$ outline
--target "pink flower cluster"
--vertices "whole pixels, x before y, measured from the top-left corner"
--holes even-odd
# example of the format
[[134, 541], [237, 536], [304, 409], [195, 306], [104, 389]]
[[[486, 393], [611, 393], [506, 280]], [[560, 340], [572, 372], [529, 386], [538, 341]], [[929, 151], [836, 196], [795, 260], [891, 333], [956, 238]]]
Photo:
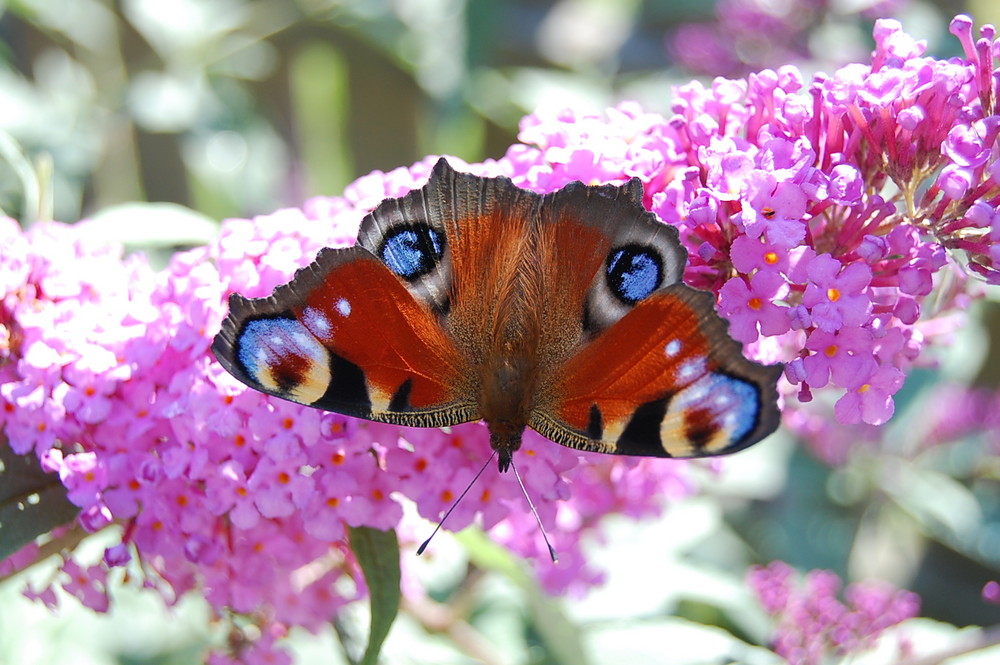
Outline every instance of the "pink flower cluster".
[[[730, 321], [730, 333], [764, 361], [786, 360], [786, 379], [797, 386], [800, 402], [810, 402], [813, 390], [831, 385], [842, 390], [834, 411], [839, 423], [883, 424], [894, 414], [894, 395], [925, 344], [950, 332], [957, 321], [940, 317], [948, 308], [961, 309], [978, 289], [965, 287], [969, 271], [1000, 284], [1000, 163], [997, 159], [1000, 116], [995, 115], [994, 32], [988, 25], [974, 44], [968, 17], [957, 17], [951, 27], [967, 49], [967, 59], [939, 60], [923, 56], [924, 45], [905, 34], [896, 20], [880, 20], [875, 27], [876, 48], [870, 65], [851, 65], [807, 83], [794, 67], [762, 71], [744, 80], [716, 79], [709, 89], [696, 82], [674, 91], [674, 116], [666, 119], [625, 104], [610, 112], [607, 119], [568, 112], [527, 118], [521, 139], [538, 147], [513, 149], [506, 155], [521, 183], [548, 190], [555, 180], [601, 181], [636, 176], [644, 180], [648, 205], [665, 221], [677, 226], [690, 252], [687, 282], [719, 293], [719, 308]], [[938, 273], [950, 271], [952, 288], [939, 292], [932, 311], [924, 311]]]
[[[120, 248], [97, 240], [91, 223], [39, 225], [24, 233], [10, 219], [0, 219], [0, 246], [4, 247], [0, 308], [0, 426], [15, 453], [37, 455], [46, 470], [57, 473], [88, 532], [118, 524], [122, 539], [97, 562], [68, 559], [56, 583], [96, 611], [108, 608], [106, 580], [111, 571], [134, 560], [143, 570], [144, 583], [159, 590], [169, 603], [192, 590], [204, 596], [222, 617], [230, 610], [253, 618], [270, 637], [293, 625], [318, 630], [344, 604], [366, 593], [346, 537], [347, 525], [397, 530], [410, 545], [429, 534], [428, 525], [403, 522], [403, 502], [414, 502], [421, 515], [436, 521], [490, 455], [487, 430], [478, 423], [442, 430], [414, 430], [363, 422], [273, 399], [243, 386], [218, 366], [208, 347], [226, 312], [227, 293], [267, 294], [324, 247], [352, 243], [361, 216], [385, 196], [398, 196], [426, 179], [429, 164], [358, 180], [342, 199], [312, 201], [304, 211], [287, 210], [256, 219], [225, 221], [218, 240], [208, 247], [180, 254], [158, 275], [139, 256], [122, 261]], [[476, 522], [505, 547], [537, 564], [540, 581], [552, 592], [580, 591], [602, 578], [582, 556], [581, 543], [606, 514], [648, 515], [662, 509], [663, 501], [692, 491], [685, 466], [577, 453], [533, 435], [526, 436], [518, 467], [558, 550], [561, 564], [552, 567], [533, 518], [512, 478], [488, 471], [449, 519], [448, 528], [457, 530]], [[31, 563], [39, 549], [32, 544], [0, 565], [0, 575]], [[238, 655], [246, 661], [254, 651], [280, 653], [277, 641], [260, 640]], [[29, 589], [26, 594], [53, 606], [57, 600], [50, 589]]]
[[[830, 57], [830, 40], [817, 39], [817, 28], [825, 23], [840, 22], [852, 16], [843, 14], [845, 8], [827, 0], [812, 0], [794, 3], [777, 3], [764, 0], [721, 0], [713, 4], [714, 18], [711, 22], [683, 23], [667, 38], [667, 48], [673, 60], [695, 74], [739, 76], [758, 69], [804, 60], [822, 60]], [[853, 6], [852, 10], [861, 14], [858, 18], [870, 20], [877, 17], [895, 15], [906, 0], [871, 0]], [[834, 53], [834, 57], [847, 57], [848, 53]], [[817, 42], [826, 48], [815, 49]]]
[[801, 586], [795, 584], [793, 568], [777, 560], [765, 567], [755, 567], [748, 573], [748, 584], [753, 589], [765, 611], [774, 618], [776, 624], [772, 637], [774, 650], [792, 665], [817, 665], [828, 661], [829, 656], [842, 657], [861, 653], [873, 647], [885, 630], [917, 615], [920, 607], [919, 597], [912, 592], [895, 589], [884, 583], [852, 584], [845, 589], [843, 603], [837, 597], [841, 584], [837, 574], [823, 570], [810, 571]]
[[826, 0], [815, 0], [783, 6], [756, 0], [723, 0], [714, 5], [715, 20], [711, 22], [681, 24], [668, 39], [666, 45], [671, 57], [680, 65], [695, 74], [737, 76], [776, 63], [787, 63], [806, 58], [808, 54], [808, 37], [827, 9]]
[[983, 464], [988, 465], [993, 456], [1000, 455], [1000, 393], [994, 389], [972, 387], [949, 383], [943, 383], [935, 387], [928, 401], [930, 408], [922, 414], [921, 431], [915, 432], [914, 440], [910, 442], [911, 447], [922, 449], [945, 445], [964, 440], [977, 440], [983, 444]]

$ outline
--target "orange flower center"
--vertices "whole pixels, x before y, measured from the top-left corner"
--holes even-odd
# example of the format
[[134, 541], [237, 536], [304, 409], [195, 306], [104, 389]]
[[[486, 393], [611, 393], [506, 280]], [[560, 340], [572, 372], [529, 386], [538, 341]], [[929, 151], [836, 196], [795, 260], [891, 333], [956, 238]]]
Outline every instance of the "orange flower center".
[[763, 303], [761, 299], [757, 297], [754, 297], [748, 300], [748, 307], [756, 311], [761, 309]]
[[828, 297], [831, 302], [836, 302], [840, 299], [841, 295], [840, 291], [835, 288], [830, 288], [827, 292]]

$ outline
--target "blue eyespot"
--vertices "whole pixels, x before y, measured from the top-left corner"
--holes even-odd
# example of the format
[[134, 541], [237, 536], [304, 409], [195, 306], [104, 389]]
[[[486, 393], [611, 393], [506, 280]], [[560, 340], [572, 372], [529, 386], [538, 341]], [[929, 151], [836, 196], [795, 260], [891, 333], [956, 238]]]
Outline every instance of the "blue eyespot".
[[[670, 411], [677, 414], [699, 414], [704, 420], [697, 423], [700, 427], [695, 431], [687, 433], [690, 439], [695, 440], [698, 431], [705, 435], [705, 445], [718, 433], [723, 433], [727, 442], [725, 448], [738, 444], [753, 431], [759, 419], [762, 406], [759, 389], [748, 381], [719, 372], [708, 372], [675, 394], [670, 403]], [[718, 448], [709, 454], [724, 453], [724, 448]]]
[[706, 383], [708, 383], [706, 400], [708, 408], [718, 414], [717, 418], [722, 421], [723, 427], [730, 432], [731, 439], [735, 442], [741, 441], [755, 426], [761, 406], [758, 389], [752, 384], [741, 379], [714, 372], [706, 376]]
[[661, 257], [653, 248], [639, 245], [629, 245], [615, 250], [610, 254], [606, 270], [608, 285], [615, 296], [627, 304], [633, 305], [648, 296], [660, 287], [663, 277], [663, 266]]
[[249, 320], [245, 323], [238, 337], [237, 359], [248, 375], [260, 384], [285, 391], [301, 380], [304, 368], [311, 364], [325, 365], [327, 361], [327, 351], [299, 320], [276, 316]]
[[394, 273], [407, 280], [414, 280], [432, 271], [442, 258], [444, 247], [444, 235], [425, 224], [413, 224], [414, 225], [399, 226], [391, 230], [384, 240], [380, 252], [381, 259]]

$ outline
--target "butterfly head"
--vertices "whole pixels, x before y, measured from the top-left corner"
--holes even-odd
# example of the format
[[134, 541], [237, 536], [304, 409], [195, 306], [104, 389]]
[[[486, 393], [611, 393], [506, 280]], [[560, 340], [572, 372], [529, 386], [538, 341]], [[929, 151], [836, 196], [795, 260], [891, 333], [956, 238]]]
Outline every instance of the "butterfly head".
[[519, 429], [515, 426], [511, 427], [503, 423], [490, 423], [489, 427], [491, 435], [490, 439], [491, 447], [497, 452], [499, 472], [506, 472], [510, 466], [513, 454], [521, 445], [524, 426]]

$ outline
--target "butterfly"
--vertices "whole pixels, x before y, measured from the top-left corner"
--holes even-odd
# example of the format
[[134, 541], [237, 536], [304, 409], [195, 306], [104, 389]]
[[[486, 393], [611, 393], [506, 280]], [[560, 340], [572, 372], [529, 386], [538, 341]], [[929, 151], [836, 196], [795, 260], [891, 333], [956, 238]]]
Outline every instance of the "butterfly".
[[470, 421], [485, 420], [501, 472], [509, 468], [527, 427], [569, 448], [613, 454], [664, 457], [700, 457], [737, 452], [767, 437], [779, 425], [776, 382], [783, 369], [746, 360], [715, 308], [714, 296], [681, 283], [687, 256], [674, 227], [662, 223], [642, 206], [643, 187], [636, 177], [622, 186], [573, 183], [543, 196], [518, 187], [505, 177], [480, 177], [454, 170], [443, 157], [435, 166], [426, 185], [399, 198], [386, 199], [362, 220], [354, 247], [325, 250], [268, 297], [251, 299], [232, 293], [227, 316], [211, 347], [225, 370], [250, 387], [287, 400], [372, 421], [419, 427], [447, 427]]

